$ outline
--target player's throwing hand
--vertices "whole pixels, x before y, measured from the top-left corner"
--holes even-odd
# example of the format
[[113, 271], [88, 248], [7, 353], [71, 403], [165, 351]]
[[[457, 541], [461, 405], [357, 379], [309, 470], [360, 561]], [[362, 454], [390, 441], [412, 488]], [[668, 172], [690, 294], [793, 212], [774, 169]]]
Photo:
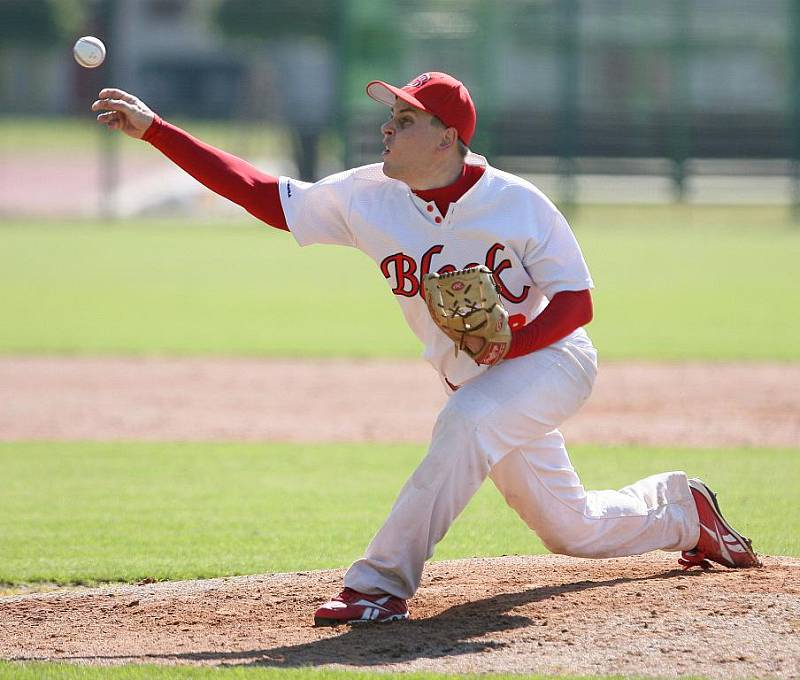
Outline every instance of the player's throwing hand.
[[154, 112], [138, 98], [122, 90], [111, 88], [104, 88], [99, 93], [99, 98], [92, 104], [91, 111], [103, 111], [97, 117], [97, 121], [112, 130], [119, 130], [127, 135], [137, 139], [141, 139], [155, 118]]

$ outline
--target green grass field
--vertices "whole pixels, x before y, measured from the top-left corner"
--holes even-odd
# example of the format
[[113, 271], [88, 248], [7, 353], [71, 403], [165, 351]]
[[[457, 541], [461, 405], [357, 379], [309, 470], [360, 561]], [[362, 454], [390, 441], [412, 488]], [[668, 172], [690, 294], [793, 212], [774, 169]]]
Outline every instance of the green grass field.
[[[180, 579], [345, 567], [359, 555], [388, 512], [399, 487], [424, 453], [421, 446], [150, 443], [0, 443], [0, 581], [5, 588], [36, 583], [77, 584], [155, 579]], [[703, 477], [718, 490], [727, 516], [733, 524], [754, 538], [757, 549], [767, 554], [800, 555], [800, 517], [792, 509], [800, 467], [796, 452], [785, 450], [694, 450], [581, 447], [570, 452], [587, 488], [617, 488], [652, 473], [679, 468]], [[543, 547], [487, 481], [437, 549], [435, 559], [543, 553]], [[357, 495], [359, 503], [341, 502]], [[343, 470], [357, 470], [359, 474], [342, 474]]]
[[[0, 680], [49, 680], [54, 677], [60, 680], [158, 680], [165, 678], [180, 680], [372, 680], [383, 680], [395, 674], [371, 672], [358, 672], [335, 670], [255, 668], [223, 668], [135, 666], [111, 667], [90, 667], [67, 664], [23, 663], [25, 664], [0, 662]], [[496, 674], [467, 674], [451, 675], [415, 672], [402, 674], [403, 680], [445, 680], [455, 678], [462, 680], [541, 680], [553, 676]], [[593, 680], [638, 680], [630, 676], [594, 676], [559, 676], [564, 680], [581, 680], [589, 677]]]
[[[318, 246], [300, 250], [290, 236], [243, 219], [229, 224], [143, 221], [100, 224], [5, 222], [0, 230], [0, 353], [223, 355], [405, 357], [421, 352], [374, 262], [350, 249]], [[595, 319], [588, 328], [603, 358], [800, 360], [800, 316], [792, 312], [800, 307], [796, 270], [800, 255], [800, 230], [781, 208], [632, 207], [583, 207], [572, 220], [595, 279]]]

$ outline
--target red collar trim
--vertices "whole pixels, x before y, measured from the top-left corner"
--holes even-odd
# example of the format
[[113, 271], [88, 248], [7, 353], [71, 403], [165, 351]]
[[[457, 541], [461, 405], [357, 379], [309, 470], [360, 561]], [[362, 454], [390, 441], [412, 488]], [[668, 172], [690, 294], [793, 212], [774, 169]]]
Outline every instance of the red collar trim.
[[427, 202], [434, 202], [442, 215], [446, 214], [450, 204], [457, 201], [470, 189], [474, 186], [485, 172], [485, 167], [480, 165], [464, 164], [461, 175], [450, 185], [444, 187], [426, 190], [420, 190], [412, 192], [417, 196]]

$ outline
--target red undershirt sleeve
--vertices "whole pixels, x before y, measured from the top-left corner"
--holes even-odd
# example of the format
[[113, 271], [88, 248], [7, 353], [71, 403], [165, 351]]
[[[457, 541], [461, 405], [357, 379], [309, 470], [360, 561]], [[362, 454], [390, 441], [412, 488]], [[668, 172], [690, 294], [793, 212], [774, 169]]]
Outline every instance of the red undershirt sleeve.
[[554, 295], [545, 309], [530, 323], [519, 329], [512, 331], [512, 339], [509, 351], [505, 358], [509, 359], [525, 355], [548, 346], [565, 337], [578, 328], [590, 322], [593, 316], [592, 298], [589, 289], [580, 291], [563, 291]]
[[281, 206], [278, 183], [278, 178], [262, 172], [245, 161], [198, 140], [181, 129], [156, 116], [143, 138], [198, 181], [216, 193], [236, 203], [260, 220], [276, 228], [288, 231], [288, 226]]

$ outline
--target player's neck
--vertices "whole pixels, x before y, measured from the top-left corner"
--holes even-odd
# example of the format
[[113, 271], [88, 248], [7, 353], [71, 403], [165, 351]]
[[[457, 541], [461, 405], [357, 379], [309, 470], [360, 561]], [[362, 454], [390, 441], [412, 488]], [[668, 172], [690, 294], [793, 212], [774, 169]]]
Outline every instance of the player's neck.
[[440, 167], [433, 167], [424, 177], [420, 177], [408, 182], [410, 187], [414, 191], [423, 191], [441, 188], [449, 186], [459, 180], [463, 173], [464, 165], [463, 159], [460, 156], [456, 159], [452, 159], [445, 163]]

